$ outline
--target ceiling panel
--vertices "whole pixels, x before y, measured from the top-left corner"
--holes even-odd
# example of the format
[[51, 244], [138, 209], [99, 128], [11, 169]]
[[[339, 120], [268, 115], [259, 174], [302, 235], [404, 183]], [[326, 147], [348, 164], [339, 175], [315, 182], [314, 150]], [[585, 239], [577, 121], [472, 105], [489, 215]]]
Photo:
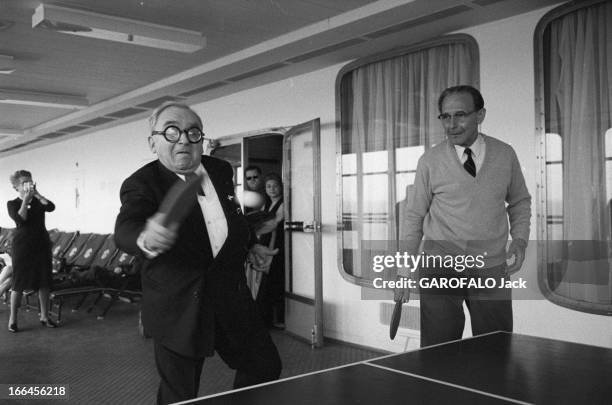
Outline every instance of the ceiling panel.
[[[52, 92], [83, 96], [93, 104], [138, 88], [277, 36], [371, 2], [373, 0], [335, 0], [332, 7], [324, 2], [314, 2], [306, 0], [184, 0], [180, 1], [158, 0], [111, 0], [47, 1], [43, 4], [68, 7], [202, 32], [207, 40], [207, 48], [188, 54], [77, 36], [31, 27], [31, 17], [40, 0], [1, 0], [0, 5], [0, 16], [15, 23], [1, 34], [0, 53], [14, 56], [15, 73], [8, 75], [0, 75], [0, 88], [21, 89], [31, 91]], [[24, 128], [30, 127], [66, 111], [44, 111], [30, 108], [30, 117], [24, 120], [23, 115], [13, 116], [11, 124], [0, 117], [0, 127], [8, 126]], [[4, 116], [7, 111], [3, 106], [0, 112]]]
[[[341, 61], [406, 45], [410, 41], [505, 17], [559, 1], [556, 0], [235, 0], [0, 0], [0, 19], [8, 22], [0, 25], [0, 55], [7, 55], [14, 73], [0, 76], [0, 90], [58, 93], [86, 98], [90, 106], [80, 110], [31, 106], [0, 103], [0, 130], [21, 131], [28, 139], [52, 134], [55, 139], [58, 131], [77, 125], [86, 122], [105, 125], [103, 117], [116, 117], [116, 123], [142, 115], [167, 96], [181, 96], [194, 103], [208, 96], [255, 86], [274, 79], [324, 67]], [[202, 32], [208, 45], [195, 53], [183, 53], [77, 36], [31, 27], [31, 16], [40, 3], [72, 8]], [[20, 142], [11, 138], [2, 144], [12, 146]]]
[[43, 121], [47, 121], [60, 116], [64, 115], [71, 110], [53, 108], [39, 107], [34, 108], [35, 114], [32, 113], [32, 109], [20, 105], [0, 103], [0, 129], [8, 129], [23, 130], [35, 125], [37, 123]]

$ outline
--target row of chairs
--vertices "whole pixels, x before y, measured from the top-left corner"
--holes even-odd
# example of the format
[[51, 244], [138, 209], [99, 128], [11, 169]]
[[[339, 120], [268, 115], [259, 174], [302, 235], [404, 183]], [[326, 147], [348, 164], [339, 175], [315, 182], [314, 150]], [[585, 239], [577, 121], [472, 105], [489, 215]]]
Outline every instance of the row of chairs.
[[[66, 232], [55, 229], [49, 231], [52, 248], [53, 283], [50, 296], [52, 309], [56, 314], [58, 321], [61, 321], [63, 305], [67, 300], [77, 297], [77, 301], [72, 310], [77, 311], [91, 294], [97, 297], [86, 311], [91, 312], [103, 297], [109, 298], [108, 302], [97, 317], [103, 319], [114, 303], [119, 299], [131, 302], [137, 301], [141, 298], [140, 285], [140, 277], [138, 263], [135, 257], [124, 252], [117, 248], [112, 234], [104, 234], [72, 232]], [[1, 229], [0, 234], [0, 251], [10, 251], [10, 241], [13, 229]], [[28, 295], [26, 294], [26, 305], [28, 305]]]

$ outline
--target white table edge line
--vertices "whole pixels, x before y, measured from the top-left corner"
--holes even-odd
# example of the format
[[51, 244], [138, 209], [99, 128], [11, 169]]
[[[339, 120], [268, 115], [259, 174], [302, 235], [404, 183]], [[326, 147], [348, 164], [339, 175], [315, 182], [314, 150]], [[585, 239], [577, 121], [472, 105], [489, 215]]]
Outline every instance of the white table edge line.
[[535, 405], [535, 404], [518, 400], [512, 398], [506, 397], [499, 395], [460, 385], [419, 375], [375, 364], [371, 363], [366, 363], [366, 365], [409, 376], [420, 379], [449, 386], [460, 389], [499, 399], [519, 404], [526, 405]]

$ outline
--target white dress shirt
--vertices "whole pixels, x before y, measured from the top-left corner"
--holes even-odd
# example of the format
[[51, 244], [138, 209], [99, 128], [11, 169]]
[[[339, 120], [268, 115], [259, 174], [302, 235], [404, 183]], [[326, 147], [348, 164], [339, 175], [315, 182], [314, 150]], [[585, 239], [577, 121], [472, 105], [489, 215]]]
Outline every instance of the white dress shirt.
[[[476, 168], [476, 174], [479, 171], [483, 163], [486, 150], [486, 145], [484, 139], [481, 134], [479, 134], [473, 144], [469, 146], [472, 152], [472, 158], [474, 161]], [[464, 153], [466, 147], [458, 145], [454, 145], [458, 157], [463, 165], [467, 160], [467, 154]]]
[[[197, 198], [206, 224], [209, 240], [214, 258], [218, 253], [227, 239], [228, 233], [227, 221], [217, 193], [213, 184], [208, 174], [201, 163], [194, 173], [198, 175], [204, 174], [201, 185], [205, 195], [203, 196], [198, 195]], [[155, 252], [148, 249], [144, 246], [144, 230], [137, 239], [137, 244], [149, 259], [157, 256], [160, 252]], [[177, 173], [177, 177], [184, 181], [186, 176]]]

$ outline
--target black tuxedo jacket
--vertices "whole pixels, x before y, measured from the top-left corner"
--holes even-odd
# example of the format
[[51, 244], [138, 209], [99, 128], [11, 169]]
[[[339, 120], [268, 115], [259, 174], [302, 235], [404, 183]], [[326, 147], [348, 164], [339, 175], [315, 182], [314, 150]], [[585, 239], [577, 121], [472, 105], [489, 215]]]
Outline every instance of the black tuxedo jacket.
[[127, 178], [122, 185], [120, 195], [122, 205], [115, 224], [115, 239], [118, 247], [129, 253], [142, 256], [142, 319], [144, 328], [157, 342], [180, 354], [191, 357], [201, 357], [212, 355], [214, 348], [215, 325], [223, 327], [229, 340], [241, 341], [242, 322], [252, 313], [252, 300], [246, 284], [244, 265], [249, 246], [254, 242], [247, 223], [234, 195], [233, 172], [228, 162], [202, 155], [202, 162], [215, 188], [227, 221], [228, 236], [217, 256], [213, 258], [205, 222], [199, 205], [195, 197], [191, 211], [179, 228], [176, 243], [170, 250], [152, 259], [146, 259], [135, 242], [144, 228], [147, 219], [156, 213], [165, 195], [175, 182], [181, 180], [157, 160], [146, 165]]

